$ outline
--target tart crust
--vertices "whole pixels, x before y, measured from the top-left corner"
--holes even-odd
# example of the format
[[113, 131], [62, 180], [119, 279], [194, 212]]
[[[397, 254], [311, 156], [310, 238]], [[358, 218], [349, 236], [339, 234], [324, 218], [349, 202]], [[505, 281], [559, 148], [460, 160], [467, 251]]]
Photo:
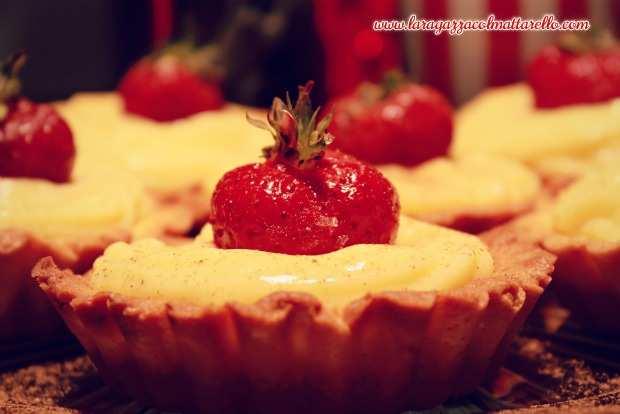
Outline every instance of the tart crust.
[[[404, 169], [400, 166], [388, 165], [379, 170], [392, 181], [401, 195], [401, 205], [402, 213], [419, 220], [472, 234], [478, 234], [503, 224], [518, 216], [528, 213], [536, 206], [544, 190], [543, 184], [538, 176], [526, 166], [518, 162], [495, 156], [470, 156], [457, 159], [441, 157], [429, 161], [414, 168]], [[476, 182], [484, 169], [485, 176], [491, 174], [499, 166], [501, 180], [478, 183], [480, 188], [485, 188], [494, 195], [494, 200], [483, 200], [473, 204], [460, 202], [458, 199], [444, 200], [442, 208], [411, 208], [417, 198], [424, 197], [421, 190], [431, 192], [439, 186], [443, 186], [443, 180], [451, 175], [467, 177], [469, 181]], [[414, 193], [421, 192], [419, 197], [403, 197], [408, 191], [407, 174], [413, 177]], [[446, 181], [448, 190], [454, 193], [467, 193], [468, 189], [464, 189], [456, 182], [452, 182]], [[518, 197], [504, 188], [520, 188], [522, 193]], [[519, 184], [507, 179], [508, 173], [520, 177]], [[448, 162], [451, 166], [448, 172], [440, 170]], [[469, 194], [470, 198], [476, 195]]]
[[159, 192], [152, 190], [148, 191], [148, 196], [153, 202], [153, 209], [137, 223], [132, 230], [133, 238], [147, 237], [170, 238], [186, 237], [196, 228], [201, 227], [207, 222], [210, 210], [210, 194], [202, 185], [196, 185], [173, 192]]
[[[32, 269], [42, 257], [52, 257], [60, 268], [66, 268], [78, 273], [83, 273], [89, 270], [96, 258], [100, 256], [109, 245], [118, 241], [129, 241], [138, 237], [156, 237], [179, 243], [179, 236], [187, 234], [193, 225], [196, 207], [194, 211], [180, 207], [177, 198], [162, 200], [153, 197], [153, 209], [136, 223], [133, 228], [125, 230], [112, 230], [95, 235], [76, 236], [69, 241], [58, 241], [48, 240], [21, 229], [6, 228], [0, 230], [0, 343], [39, 338], [46, 338], [67, 334], [66, 326], [50, 304], [49, 300], [31, 278]], [[182, 196], [192, 200], [197, 197], [192, 189]], [[182, 200], [183, 205], [189, 204]]]
[[617, 316], [620, 312], [620, 244], [603, 241], [591, 240], [563, 235], [555, 232], [550, 227], [547, 215], [549, 208], [541, 210], [517, 219], [504, 226], [512, 228], [514, 233], [519, 235], [519, 240], [537, 243], [557, 257], [553, 274], [553, 283], [551, 288], [558, 296], [562, 304], [571, 310], [572, 317], [586, 323], [582, 325], [606, 335], [620, 336], [620, 320]]
[[462, 211], [457, 213], [443, 214], [428, 214], [415, 216], [416, 219], [450, 228], [472, 234], [477, 234], [491, 229], [507, 222], [516, 217], [530, 212], [537, 204], [539, 200], [533, 200], [532, 202], [520, 205], [515, 205], [493, 213], [488, 213], [477, 211]]
[[98, 256], [102, 254], [106, 247], [113, 242], [130, 239], [129, 233], [119, 231], [96, 237], [82, 237], [70, 243], [49, 243], [25, 231], [10, 229], [0, 230], [0, 342], [10, 342], [23, 339], [49, 337], [68, 333], [62, 321], [52, 307], [48, 299], [30, 277], [32, 269], [39, 259], [47, 256], [52, 257], [59, 266], [78, 272], [87, 271]]
[[557, 255], [557, 261], [554, 273], [554, 282], [553, 286], [563, 304], [570, 308], [575, 317], [584, 321], [586, 325], [602, 333], [620, 337], [620, 269], [620, 243], [615, 243], [591, 240], [580, 240], [556, 234], [544, 238], [543, 247]]
[[179, 409], [191, 412], [298, 412], [393, 412], [414, 406], [420, 408], [435, 406], [449, 397], [468, 393], [496, 371], [510, 342], [550, 280], [554, 256], [530, 243], [520, 241], [511, 229], [500, 227], [482, 236], [495, 260], [495, 271], [492, 277], [475, 279], [461, 288], [442, 292], [388, 292], [369, 294], [338, 311], [323, 306], [319, 300], [308, 294], [284, 292], [274, 293], [250, 305], [231, 303], [217, 307], [205, 307], [161, 300], [138, 300], [111, 293], [93, 291], [86, 279], [68, 270], [60, 270], [51, 258], [42, 259], [33, 271], [33, 275], [87, 351], [105, 380], [135, 398], [163, 409]]
[[550, 196], [554, 197], [558, 195], [565, 189], [577, 180], [578, 180], [580, 176], [576, 174], [572, 174], [568, 173], [564, 174], [554, 173], [554, 174], [539, 172], [543, 186], [543, 187]]

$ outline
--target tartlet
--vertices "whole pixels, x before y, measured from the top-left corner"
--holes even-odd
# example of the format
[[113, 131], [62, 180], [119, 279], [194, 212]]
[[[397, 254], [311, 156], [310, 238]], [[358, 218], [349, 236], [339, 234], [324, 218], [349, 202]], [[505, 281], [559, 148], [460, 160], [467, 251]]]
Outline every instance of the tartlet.
[[32, 268], [41, 257], [52, 256], [60, 266], [79, 271], [87, 271], [93, 261], [111, 243], [121, 240], [131, 240], [137, 230], [143, 235], [158, 236], [165, 233], [166, 223], [160, 220], [164, 215], [152, 215], [148, 223], [141, 223], [142, 218], [154, 205], [144, 198], [141, 184], [130, 175], [102, 168], [84, 175], [76, 176], [68, 183], [54, 183], [40, 179], [3, 177], [0, 181], [0, 263], [2, 282], [0, 293], [0, 341], [16, 340], [36, 336], [40, 337], [64, 332], [61, 322], [47, 300], [30, 278]]
[[0, 275], [2, 282], [0, 289], [0, 341], [15, 341], [66, 333], [61, 321], [47, 299], [31, 280], [31, 269], [41, 257], [52, 256], [61, 266], [85, 272], [107, 245], [119, 240], [128, 240], [137, 235], [159, 236], [180, 224], [182, 216], [172, 218], [167, 208], [158, 208], [158, 202], [146, 197], [141, 183], [132, 175], [101, 163], [89, 163], [79, 172], [75, 171], [76, 148], [73, 132], [68, 124], [52, 106], [34, 102], [20, 95], [19, 71], [25, 62], [25, 54], [19, 51], [2, 64], [0, 76]]
[[479, 233], [530, 210], [537, 201], [540, 189], [539, 177], [516, 161], [506, 158], [476, 154], [469, 154], [461, 159], [452, 159], [446, 156], [453, 137], [453, 110], [447, 99], [438, 91], [426, 85], [417, 84], [407, 80], [402, 74], [388, 73], [381, 84], [363, 83], [352, 93], [328, 103], [328, 112], [333, 118], [328, 129], [334, 137], [334, 145], [343, 151], [373, 164], [392, 182], [399, 194], [402, 211], [413, 218], [473, 233]]
[[575, 318], [584, 322], [586, 326], [606, 334], [617, 335], [620, 330], [620, 322], [617, 316], [620, 311], [620, 169], [616, 166], [595, 170], [590, 172], [563, 191], [549, 208], [516, 222], [516, 231], [520, 233], [541, 241], [543, 247], [558, 256], [554, 276], [553, 286], [563, 304], [570, 308]]
[[500, 228], [481, 238], [399, 216], [400, 205], [395, 188], [377, 169], [345, 154], [326, 148], [334, 139], [328, 131], [329, 117], [318, 120], [318, 110], [312, 110], [309, 96], [314, 82], [300, 86], [296, 103], [275, 98], [266, 122], [250, 118], [251, 123], [269, 131], [275, 143], [264, 151], [265, 161], [236, 167], [220, 178], [211, 201], [211, 222], [192, 243], [172, 246], [154, 239], [112, 244], [94, 264], [92, 270], [81, 276], [58, 267], [50, 257], [39, 262], [33, 274], [108, 382], [138, 399], [163, 409], [209, 412], [325, 412], [392, 412], [412, 406], [431, 407], [451, 396], [469, 392], [495, 371], [508, 344], [548, 283], [554, 256], [532, 244], [518, 242], [515, 235]]
[[533, 90], [526, 83], [489, 89], [464, 107], [458, 112], [451, 154], [457, 158], [471, 154], [491, 154], [512, 158], [526, 163], [539, 172], [544, 181], [552, 191], [556, 192], [577, 178], [594, 165], [617, 163], [620, 145], [620, 99], [616, 98], [607, 101], [541, 109], [535, 107]]
[[519, 162], [499, 157], [473, 155], [457, 159], [437, 158], [412, 168], [396, 165], [389, 165], [380, 167], [381, 172], [391, 181], [399, 193], [402, 212], [414, 218], [472, 233], [478, 233], [496, 226], [530, 210], [536, 205], [540, 197], [541, 186], [537, 175]]
[[214, 249], [208, 228], [190, 245], [172, 247], [153, 240], [112, 245], [95, 263], [93, 270], [82, 276], [60, 269], [50, 257], [39, 262], [32, 274], [88, 352], [104, 379], [134, 397], [160, 408], [208, 412], [282, 412], [293, 409], [305, 412], [393, 412], [412, 407], [431, 407], [452, 396], [470, 392], [497, 369], [508, 345], [550, 280], [554, 256], [517, 236], [510, 228], [500, 227], [477, 237], [402, 217], [395, 245], [356, 245], [319, 256], [294, 256], [250, 250]]
[[116, 93], [80, 93], [56, 106], [73, 128], [80, 157], [76, 161], [76, 171], [87, 170], [92, 162], [103, 162], [132, 173], [140, 179], [151, 196], [170, 209], [176, 209], [181, 214], [190, 212], [192, 216], [192, 226], [200, 225], [207, 218], [210, 195], [221, 174], [238, 165], [259, 160], [260, 149], [272, 142], [245, 120], [246, 113], [263, 114], [260, 110], [229, 104], [218, 110], [204, 112], [171, 122], [158, 122], [125, 112], [121, 96]]

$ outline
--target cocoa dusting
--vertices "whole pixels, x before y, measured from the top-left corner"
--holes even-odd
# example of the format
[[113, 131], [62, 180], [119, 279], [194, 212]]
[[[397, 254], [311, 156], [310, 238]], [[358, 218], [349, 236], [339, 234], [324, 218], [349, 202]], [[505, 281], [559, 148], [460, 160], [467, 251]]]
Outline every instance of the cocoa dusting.
[[87, 357], [83, 356], [77, 358], [59, 362], [54, 362], [31, 366], [0, 375], [0, 407], [5, 406], [18, 407], [22, 405], [33, 407], [58, 407], [55, 403], [69, 393], [75, 385], [76, 380], [90, 374], [94, 374], [94, 369]]
[[[620, 413], [620, 344], [617, 340], [596, 336], [585, 332], [572, 321], [567, 320], [562, 310], [552, 305], [540, 309], [537, 317], [533, 317], [522, 333], [513, 344], [511, 353], [505, 365], [507, 370], [518, 373], [524, 378], [523, 385], [530, 393], [514, 393], [507, 399], [530, 407], [510, 412], [529, 413], [564, 412], [587, 413]], [[563, 322], [559, 325], [553, 321], [559, 314]]]

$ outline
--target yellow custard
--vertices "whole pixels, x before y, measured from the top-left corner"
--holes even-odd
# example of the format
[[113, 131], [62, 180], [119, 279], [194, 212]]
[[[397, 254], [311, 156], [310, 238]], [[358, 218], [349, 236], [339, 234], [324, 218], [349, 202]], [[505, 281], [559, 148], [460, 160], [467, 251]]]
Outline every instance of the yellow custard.
[[604, 168], [589, 173], [576, 182], [560, 194], [552, 212], [552, 221], [555, 231], [569, 236], [581, 236], [589, 240], [597, 240], [620, 243], [620, 164], [613, 167]]
[[44, 180], [25, 178], [0, 178], [0, 229], [12, 228], [27, 231], [45, 239], [54, 241], [71, 240], [80, 235], [92, 236], [119, 229], [130, 231], [132, 226], [139, 218], [148, 205], [143, 196], [142, 184], [132, 175], [107, 168], [93, 169], [87, 174], [79, 175], [75, 174], [71, 182], [59, 184]]
[[402, 213], [416, 217], [427, 217], [433, 215], [451, 215], [465, 212], [469, 213], [490, 214], [501, 212], [519, 206], [527, 206], [535, 200], [540, 189], [540, 184], [536, 175], [518, 162], [506, 159], [486, 156], [467, 156], [461, 159], [455, 160], [444, 158], [433, 159], [415, 168], [405, 168], [401, 166], [392, 165], [381, 167], [382, 173], [393, 183], [399, 194]]
[[549, 109], [535, 109], [532, 90], [525, 83], [511, 86], [492, 89], [484, 93], [462, 109], [457, 116], [455, 135], [451, 151], [454, 156], [483, 153], [501, 155], [527, 162], [535, 165], [543, 160], [569, 158], [586, 159], [602, 148], [620, 144], [620, 99], [594, 104], [575, 105]]
[[535, 168], [544, 176], [566, 176], [568, 179], [582, 176], [594, 169], [612, 167], [615, 165], [620, 165], [620, 143], [595, 150], [586, 156], [578, 157], [563, 156], [551, 157], [536, 162]]
[[[77, 94], [68, 101], [57, 106], [72, 127], [80, 156], [77, 161], [76, 171], [88, 170], [93, 161], [104, 161], [119, 168], [126, 169], [138, 176], [148, 188], [168, 192], [199, 185], [212, 188], [224, 172], [238, 166], [258, 161], [263, 147], [272, 144], [272, 140], [268, 134], [249, 124], [246, 119], [247, 108], [229, 104], [222, 110], [205, 112], [174, 122], [160, 123], [125, 113], [119, 95], [112, 93]], [[255, 117], [259, 117], [257, 110], [251, 109]]]
[[462, 286], [474, 278], [491, 276], [493, 269], [493, 260], [485, 245], [477, 237], [402, 217], [395, 245], [355, 245], [333, 252], [316, 256], [288, 255], [252, 250], [225, 250], [215, 248], [210, 239], [210, 230], [207, 226], [201, 236], [189, 245], [169, 246], [157, 240], [149, 239], [130, 244], [117, 243], [109, 247], [103, 256], [97, 260], [89, 277], [91, 286], [98, 291], [119, 293], [133, 298], [151, 298], [183, 301], [200, 305], [220, 305], [227, 302], [251, 303], [273, 292], [281, 291], [310, 293], [331, 305], [341, 306], [370, 292], [409, 290], [442, 290]]

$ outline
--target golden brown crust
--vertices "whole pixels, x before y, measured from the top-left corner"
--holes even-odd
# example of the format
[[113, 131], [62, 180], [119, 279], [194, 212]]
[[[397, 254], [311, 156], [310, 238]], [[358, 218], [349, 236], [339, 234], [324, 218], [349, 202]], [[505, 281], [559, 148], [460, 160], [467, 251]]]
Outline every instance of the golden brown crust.
[[32, 280], [31, 272], [37, 261], [50, 255], [61, 268], [66, 268], [78, 273], [86, 272], [98, 256], [102, 254], [106, 247], [117, 241], [127, 241], [139, 237], [155, 237], [179, 242], [178, 236], [187, 234], [191, 229], [199, 213], [198, 200], [204, 194], [193, 188], [167, 197], [150, 195], [153, 201], [152, 209], [133, 228], [125, 230], [117, 229], [94, 235], [81, 235], [66, 241], [45, 240], [30, 233], [17, 229], [0, 229], [0, 342], [53, 336], [67, 333], [63, 323], [49, 303], [49, 301]]
[[543, 186], [543, 187], [548, 194], [554, 197], [558, 195], [561, 191], [567, 188], [580, 177], [576, 174], [545, 174], [539, 172]]
[[543, 210], [520, 218], [505, 226], [511, 227], [521, 240], [537, 243], [550, 252], [557, 256], [553, 278], [552, 288], [558, 295], [563, 305], [569, 308], [573, 317], [584, 322], [584, 326], [608, 335], [620, 335], [620, 321], [617, 316], [620, 312], [620, 244], [566, 236], [554, 232], [550, 225], [547, 210]]
[[49, 243], [21, 230], [4, 229], [0, 231], [0, 342], [8, 342], [21, 339], [52, 336], [66, 333], [64, 325], [45, 296], [31, 278], [31, 270], [40, 258], [48, 256], [52, 257], [59, 266], [81, 272], [88, 270], [95, 258], [99, 256], [108, 245], [115, 241], [129, 239], [129, 235], [121, 231], [95, 237], [85, 237], [79, 238], [70, 243]]
[[600, 241], [583, 241], [555, 234], [544, 238], [543, 247], [557, 255], [558, 259], [554, 275], [554, 287], [563, 304], [568, 306], [576, 317], [585, 321], [587, 325], [603, 333], [620, 336], [620, 279], [620, 244]]
[[518, 216], [529, 212], [535, 207], [537, 200], [531, 202], [523, 205], [516, 205], [491, 213], [486, 213], [475, 211], [462, 211], [454, 213], [436, 214], [431, 214], [416, 216], [416, 219], [473, 234], [477, 234], [491, 229], [505, 223]]
[[215, 308], [155, 300], [136, 300], [109, 293], [91, 291], [87, 278], [59, 269], [51, 258], [40, 260], [32, 274], [56, 306], [72, 331], [84, 345], [96, 366], [107, 381], [135, 397], [159, 407], [205, 412], [274, 412], [338, 412], [391, 412], [410, 407], [431, 407], [451, 396], [470, 392], [496, 370], [509, 343], [549, 281], [554, 259], [552, 255], [499, 229], [482, 235], [495, 259], [495, 272], [492, 277], [476, 279], [464, 287], [444, 292], [388, 292], [371, 294], [352, 302], [340, 311], [326, 308], [314, 297], [306, 294], [281, 292], [270, 295], [251, 305], [229, 304]]
[[0, 342], [45, 337], [67, 333], [64, 325], [40, 290], [31, 279], [32, 268], [41, 257], [51, 256], [61, 268], [67, 268], [79, 273], [87, 271], [98, 256], [113, 242], [129, 240], [142, 237], [156, 237], [177, 243], [182, 240], [178, 237], [187, 235], [197, 223], [203, 223], [208, 213], [209, 196], [201, 186], [194, 186], [187, 189], [165, 194], [151, 192], [147, 194], [149, 202], [147, 211], [141, 212], [141, 219], [128, 230], [113, 230], [97, 235], [83, 235], [68, 241], [45, 240], [27, 232], [17, 229], [0, 229]]
[[150, 237], [164, 238], [168, 236], [176, 237], [189, 235], [193, 229], [202, 227], [207, 221], [210, 209], [210, 192], [199, 184], [172, 192], [148, 191], [148, 195], [153, 202], [153, 207], [133, 229], [133, 238]]

